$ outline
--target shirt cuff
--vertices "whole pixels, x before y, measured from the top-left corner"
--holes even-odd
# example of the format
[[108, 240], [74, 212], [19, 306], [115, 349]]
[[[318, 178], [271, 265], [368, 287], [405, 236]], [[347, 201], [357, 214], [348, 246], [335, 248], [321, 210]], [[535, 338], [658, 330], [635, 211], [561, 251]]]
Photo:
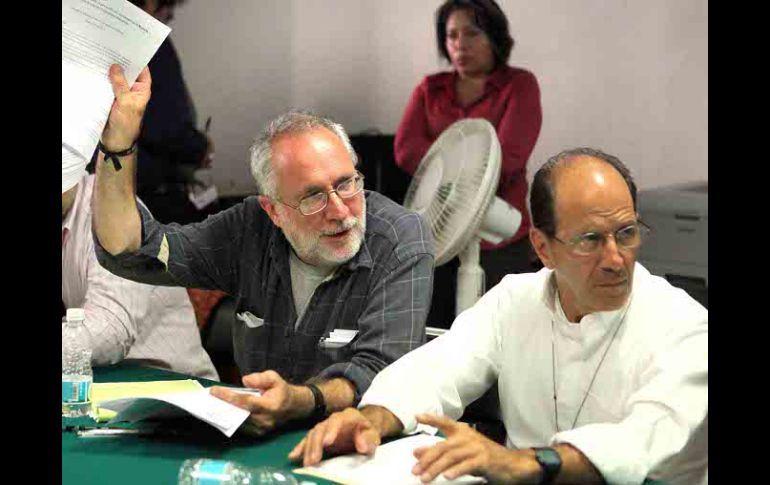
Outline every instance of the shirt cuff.
[[551, 438], [551, 444], [568, 443], [582, 452], [601, 474], [606, 482], [615, 485], [637, 485], [643, 482], [649, 473], [649, 468], [644, 459], [645, 453], [628, 441], [628, 432], [620, 429], [619, 424], [597, 423], [557, 433]]
[[[109, 268], [109, 264], [102, 263], [114, 262], [117, 266], [130, 268], [136, 267], [141, 264], [147, 264], [148, 259], [159, 262], [167, 269], [168, 251], [168, 243], [164, 233], [160, 230], [160, 225], [152, 216], [148, 209], [137, 199], [137, 207], [140, 213], [142, 238], [140, 248], [134, 252], [125, 252], [117, 255], [113, 255], [107, 252], [100, 244], [95, 232], [93, 234], [95, 249], [98, 261]], [[165, 245], [165, 251], [162, 249]]]
[[373, 388], [363, 396], [358, 406], [358, 410], [369, 405], [375, 405], [383, 407], [387, 409], [399, 419], [403, 426], [403, 434], [408, 435], [422, 432], [433, 435], [438, 431], [435, 427], [417, 423], [415, 416], [418, 412], [439, 415], [443, 415], [443, 411], [438, 407], [434, 407], [430, 409], [415, 411], [414, 406], [410, 406], [410, 399], [404, 399], [397, 395], [393, 395], [383, 386], [378, 389]]

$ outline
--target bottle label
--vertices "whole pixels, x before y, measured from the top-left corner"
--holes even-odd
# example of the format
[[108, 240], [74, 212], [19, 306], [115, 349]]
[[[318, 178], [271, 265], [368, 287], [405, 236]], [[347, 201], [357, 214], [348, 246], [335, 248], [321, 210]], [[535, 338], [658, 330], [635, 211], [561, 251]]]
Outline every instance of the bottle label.
[[76, 403], [87, 402], [90, 400], [90, 381], [84, 381], [74, 382], [70, 381], [62, 381], [62, 402]]
[[229, 462], [222, 460], [204, 460], [199, 465], [196, 475], [198, 485], [219, 485], [230, 478], [230, 474], [227, 469]]

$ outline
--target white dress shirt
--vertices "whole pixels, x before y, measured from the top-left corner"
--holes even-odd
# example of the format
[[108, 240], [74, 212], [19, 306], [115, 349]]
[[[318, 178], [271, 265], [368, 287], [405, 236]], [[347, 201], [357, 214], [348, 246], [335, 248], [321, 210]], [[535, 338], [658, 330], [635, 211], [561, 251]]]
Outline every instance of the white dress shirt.
[[208, 355], [202, 347], [193, 309], [185, 289], [147, 285], [133, 282], [114, 275], [101, 266], [96, 258], [91, 227], [92, 214], [90, 204], [94, 180], [92, 175], [80, 179], [74, 204], [62, 224], [62, 301], [67, 308], [77, 307], [85, 309], [85, 322], [92, 348], [92, 361], [94, 365], [108, 365], [127, 360], [201, 377], [218, 380], [218, 375]]
[[[588, 314], [578, 323], [568, 323], [559, 303], [552, 270], [544, 269], [534, 274], [508, 275], [473, 307], [457, 317], [450, 331], [393, 363], [377, 376], [358, 407], [375, 404], [386, 407], [402, 421], [406, 434], [416, 429], [415, 413], [427, 412], [459, 418], [464, 408], [497, 382], [508, 447], [523, 448], [568, 442], [580, 450], [611, 484], [639, 484], [647, 477], [659, 479], [673, 485], [705, 482], [708, 450], [707, 424], [708, 404], [708, 311], [680, 289], [673, 287], [664, 279], [652, 275], [638, 263], [635, 267], [632, 296], [621, 310]], [[555, 420], [554, 384], [556, 388], [559, 430]]]

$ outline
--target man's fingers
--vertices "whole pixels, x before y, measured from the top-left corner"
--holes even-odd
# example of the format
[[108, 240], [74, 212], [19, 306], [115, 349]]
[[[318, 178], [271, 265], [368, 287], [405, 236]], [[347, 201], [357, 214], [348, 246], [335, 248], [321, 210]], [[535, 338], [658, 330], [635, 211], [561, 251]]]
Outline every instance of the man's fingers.
[[448, 468], [443, 472], [443, 476], [450, 480], [454, 480], [454, 479], [463, 475], [472, 474], [477, 473], [479, 468], [476, 460], [470, 459], [466, 459]]
[[[421, 451], [421, 456], [418, 457], [418, 461], [413, 468], [412, 471], [415, 475], [421, 475], [451, 447], [448, 439], [447, 441], [440, 442], [435, 445], [428, 447], [427, 450]], [[417, 458], [417, 449], [414, 454]]]
[[280, 381], [280, 377], [277, 373], [269, 371], [264, 372], [254, 373], [244, 376], [242, 379], [243, 384], [247, 387], [265, 390], [274, 387], [276, 383]]
[[424, 447], [419, 447], [414, 449], [413, 451], [413, 455], [419, 460], [425, 452], [427, 452], [433, 446], [422, 446]]
[[228, 402], [236, 406], [249, 411], [253, 413], [258, 412], [262, 412], [264, 409], [259, 401], [260, 397], [235, 392], [221, 386], [214, 386], [210, 388], [210, 394], [218, 398]]
[[222, 386], [214, 386], [209, 389], [209, 393], [214, 396], [225, 401], [232, 403], [236, 398], [240, 396], [239, 394], [232, 391]]
[[292, 449], [288, 455], [288, 458], [292, 461], [298, 461], [299, 458], [302, 457], [307, 439], [307, 437], [305, 437]]
[[145, 66], [142, 70], [138, 76], [136, 80], [137, 83], [142, 83], [151, 84], [151, 76], [150, 71], [148, 66]]
[[326, 420], [327, 425], [326, 430], [322, 439], [322, 446], [326, 448], [334, 444], [337, 439], [342, 422], [341, 424], [339, 420]]
[[114, 95], [117, 98], [130, 90], [128, 83], [124, 75], [124, 72], [121, 66], [117, 64], [112, 64], [109, 69], [109, 79], [111, 83]]
[[373, 455], [377, 447], [380, 443], [379, 434], [370, 426], [365, 423], [359, 423], [354, 433], [354, 443], [356, 451], [359, 453], [367, 455]]
[[473, 450], [468, 447], [462, 447], [460, 448], [450, 449], [441, 454], [428, 466], [421, 466], [419, 472], [420, 478], [424, 483], [432, 480], [450, 468], [466, 461], [473, 457]]
[[323, 455], [323, 438], [327, 428], [327, 422], [325, 421], [318, 424], [308, 435], [308, 445], [305, 452], [304, 465], [309, 466], [314, 465], [320, 462]]
[[419, 423], [435, 427], [442, 431], [443, 433], [448, 435], [454, 432], [459, 425], [459, 423], [447, 417], [435, 415], [433, 414], [423, 413], [416, 415], [416, 421]]

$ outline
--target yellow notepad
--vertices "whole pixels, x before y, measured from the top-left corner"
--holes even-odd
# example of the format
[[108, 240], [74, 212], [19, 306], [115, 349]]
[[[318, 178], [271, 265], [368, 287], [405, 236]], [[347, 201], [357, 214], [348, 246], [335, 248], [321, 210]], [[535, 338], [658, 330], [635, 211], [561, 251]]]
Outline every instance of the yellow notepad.
[[103, 401], [130, 397], [147, 396], [169, 393], [191, 391], [197, 390], [204, 387], [196, 380], [189, 379], [185, 380], [175, 380], [140, 382], [93, 383], [91, 398], [97, 422], [108, 421], [118, 414], [112, 410], [98, 408], [98, 404]]

